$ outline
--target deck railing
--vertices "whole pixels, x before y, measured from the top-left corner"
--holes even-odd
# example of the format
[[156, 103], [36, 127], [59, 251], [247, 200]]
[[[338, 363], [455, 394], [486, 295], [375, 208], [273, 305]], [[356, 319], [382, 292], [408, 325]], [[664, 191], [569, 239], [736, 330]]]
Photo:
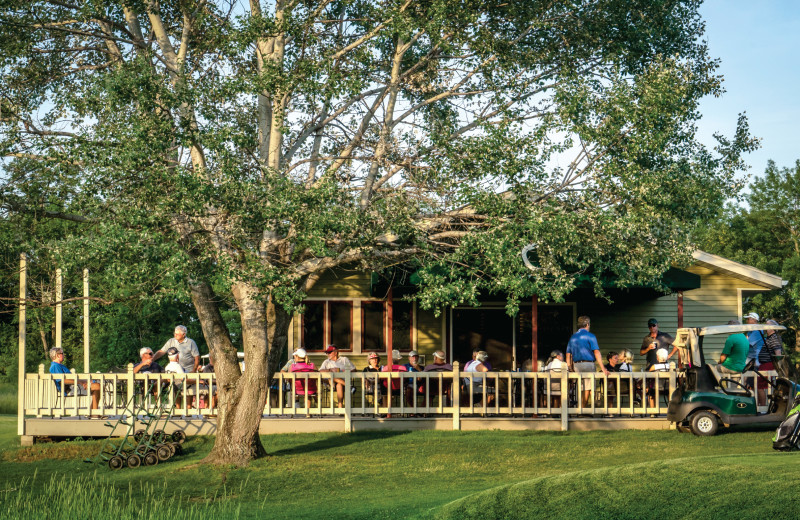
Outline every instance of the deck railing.
[[[483, 373], [461, 372], [456, 364], [453, 372], [338, 372], [277, 373], [270, 387], [264, 407], [264, 417], [344, 416], [347, 426], [354, 416], [372, 417], [391, 416], [428, 416], [452, 418], [454, 429], [459, 429], [461, 417], [478, 416], [545, 418], [560, 418], [564, 430], [571, 416], [611, 417], [663, 416], [667, 411], [669, 397], [676, 388], [678, 372], [666, 372], [598, 373], [487, 372]], [[152, 413], [191, 417], [215, 416], [216, 379], [214, 373], [170, 374], [134, 374], [130, 366], [128, 373], [48, 374], [42, 364], [38, 373], [26, 374], [23, 399], [25, 415], [39, 417], [96, 417]], [[76, 379], [88, 387], [84, 395], [75, 395], [75, 388], [61, 388], [55, 380]], [[91, 382], [99, 389], [98, 408], [91, 409]], [[755, 374], [747, 373], [747, 384], [756, 387]], [[337, 385], [342, 386], [342, 405], [338, 406]], [[761, 374], [774, 378], [777, 374], [770, 370]]]

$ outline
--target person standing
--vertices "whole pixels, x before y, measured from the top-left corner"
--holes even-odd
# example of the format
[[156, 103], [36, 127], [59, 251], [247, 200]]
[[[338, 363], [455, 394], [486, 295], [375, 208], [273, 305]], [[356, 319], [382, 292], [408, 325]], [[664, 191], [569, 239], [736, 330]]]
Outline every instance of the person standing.
[[[761, 372], [771, 371], [776, 369], [774, 361], [776, 356], [782, 355], [782, 341], [780, 335], [773, 329], [765, 331], [764, 343], [758, 357], [759, 368], [757, 369]], [[768, 386], [768, 382], [762, 378], [758, 378], [757, 383], [757, 393], [759, 405], [766, 405], [766, 391]], [[771, 319], [766, 321], [766, 325], [779, 325], [776, 321]]]
[[[765, 338], [763, 331], [757, 330], [746, 333], [748, 339], [749, 347], [747, 357], [747, 362], [754, 359], [756, 370], [760, 365], [759, 356], [764, 346]], [[749, 325], [758, 324], [760, 319], [759, 314], [752, 312], [745, 316], [745, 323]]]
[[178, 361], [182, 367], [185, 373], [192, 373], [197, 372], [200, 364], [200, 357], [199, 350], [195, 341], [187, 337], [187, 331], [186, 327], [182, 325], [177, 325], [174, 330], [174, 334], [154, 356], [153, 361], [157, 360], [164, 356], [170, 348], [175, 348], [179, 353]]
[[[604, 375], [608, 376], [608, 371], [603, 364], [598, 342], [596, 336], [590, 332], [590, 318], [587, 316], [580, 316], [577, 322], [578, 330], [570, 337], [567, 348], [567, 363], [571, 371], [587, 373], [595, 372], [595, 363], [599, 366]], [[583, 385], [584, 389], [583, 396], [583, 406], [588, 407], [591, 394], [591, 378], [583, 378]]]
[[677, 353], [678, 347], [673, 345], [675, 339], [667, 333], [659, 331], [658, 319], [652, 318], [647, 321], [649, 332], [643, 339], [640, 351], [640, 355], [646, 356], [646, 365], [645, 370], [649, 370], [652, 365], [658, 363], [656, 352], [659, 348], [663, 348], [669, 351], [668, 359]]

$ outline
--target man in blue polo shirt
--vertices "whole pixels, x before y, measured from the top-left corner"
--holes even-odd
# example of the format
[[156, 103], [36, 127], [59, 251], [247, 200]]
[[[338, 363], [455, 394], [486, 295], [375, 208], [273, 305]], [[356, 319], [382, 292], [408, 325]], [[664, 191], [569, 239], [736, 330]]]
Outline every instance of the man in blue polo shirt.
[[[608, 371], [603, 364], [596, 336], [589, 331], [590, 327], [590, 317], [581, 315], [578, 319], [578, 331], [573, 334], [568, 342], [567, 351], [567, 361], [570, 371], [579, 372], [595, 372], [595, 364], [597, 364], [604, 375], [608, 375]], [[583, 378], [583, 406], [588, 407], [591, 394], [591, 378]]]

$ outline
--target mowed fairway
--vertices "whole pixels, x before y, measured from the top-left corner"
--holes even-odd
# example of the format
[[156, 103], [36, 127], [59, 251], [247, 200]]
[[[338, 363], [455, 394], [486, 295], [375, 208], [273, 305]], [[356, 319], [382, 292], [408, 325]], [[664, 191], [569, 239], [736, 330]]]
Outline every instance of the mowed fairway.
[[31, 448], [17, 448], [16, 418], [4, 415], [0, 420], [0, 518], [267, 518], [274, 519], [327, 518], [695, 518], [768, 517], [791, 518], [800, 516], [800, 453], [780, 454], [771, 449], [772, 431], [745, 431], [704, 438], [667, 431], [578, 432], [377, 432], [353, 434], [314, 434], [263, 436], [269, 457], [242, 468], [215, 468], [198, 465], [213, 444], [213, 438], [190, 438], [184, 455], [155, 466], [115, 471], [80, 462], [99, 448], [97, 440], [39, 444]]

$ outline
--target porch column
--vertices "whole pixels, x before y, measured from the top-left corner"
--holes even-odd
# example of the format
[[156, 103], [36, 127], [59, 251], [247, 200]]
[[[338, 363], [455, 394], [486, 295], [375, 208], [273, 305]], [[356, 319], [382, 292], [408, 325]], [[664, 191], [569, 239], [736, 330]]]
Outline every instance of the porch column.
[[684, 314], [683, 299], [683, 291], [679, 290], [677, 294], [677, 328], [683, 328], [683, 318]]
[[387, 296], [386, 310], [387, 318], [387, 326], [386, 337], [388, 352], [388, 364], [391, 372], [391, 367], [394, 363], [392, 358], [393, 348], [393, 303], [392, 305], [393, 292], [390, 285]]
[[532, 313], [531, 320], [532, 352], [532, 371], [537, 372], [538, 370], [538, 296], [532, 296], [531, 305]]
[[83, 274], [83, 292], [84, 296], [83, 305], [83, 330], [84, 352], [84, 372], [89, 374], [90, 370], [89, 332], [89, 273], [88, 269], [84, 269]]
[[27, 287], [27, 258], [25, 253], [20, 253], [20, 260], [19, 312], [18, 337], [18, 435], [25, 435], [24, 410], [25, 371], [26, 360], [25, 356], [26, 352], [26, 309]]

